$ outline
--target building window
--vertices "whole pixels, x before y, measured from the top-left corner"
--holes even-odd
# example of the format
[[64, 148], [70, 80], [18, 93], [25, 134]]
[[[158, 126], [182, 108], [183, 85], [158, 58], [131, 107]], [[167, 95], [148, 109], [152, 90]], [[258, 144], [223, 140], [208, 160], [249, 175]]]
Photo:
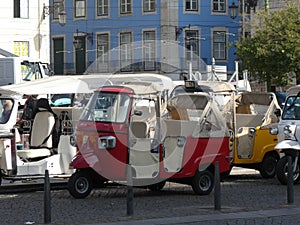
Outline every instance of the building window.
[[29, 18], [29, 0], [14, 0], [14, 18]]
[[75, 18], [85, 18], [86, 16], [86, 0], [75, 0], [74, 4], [75, 4], [74, 8], [74, 12]]
[[120, 34], [120, 63], [121, 71], [132, 71], [132, 33], [130, 32], [125, 32]]
[[109, 35], [107, 34], [98, 34], [97, 37], [97, 61], [100, 63], [108, 63], [109, 60], [108, 59], [109, 41]]
[[109, 0], [97, 0], [97, 16], [108, 16], [109, 4]]
[[226, 0], [213, 0], [213, 12], [222, 12], [222, 13], [226, 12]]
[[214, 31], [213, 34], [213, 57], [217, 60], [226, 60], [226, 50], [227, 52], [226, 45], [226, 32], [222, 31]]
[[120, 14], [128, 14], [132, 13], [132, 5], [131, 1], [133, 0], [120, 0]]
[[155, 12], [156, 2], [156, 0], [143, 0], [143, 11], [144, 13], [151, 12]]
[[155, 61], [156, 57], [155, 35], [155, 31], [144, 31], [143, 34], [143, 54], [144, 70], [155, 70], [156, 60]]
[[185, 0], [185, 11], [198, 11], [198, 0]]
[[193, 60], [197, 61], [199, 58], [199, 31], [197, 30], [187, 30], [185, 33], [185, 39], [186, 55], [186, 59], [189, 60]]
[[29, 42], [25, 41], [18, 41], [14, 42], [14, 54], [20, 56], [24, 56], [29, 57]]
[[[53, 20], [59, 20], [59, 16], [60, 10], [65, 10], [64, 8], [64, 4], [62, 4], [60, 3], [63, 1], [59, 0], [53, 0], [53, 4], [54, 8], [53, 13], [52, 17], [53, 15]], [[63, 9], [61, 8], [62, 6], [63, 5]]]

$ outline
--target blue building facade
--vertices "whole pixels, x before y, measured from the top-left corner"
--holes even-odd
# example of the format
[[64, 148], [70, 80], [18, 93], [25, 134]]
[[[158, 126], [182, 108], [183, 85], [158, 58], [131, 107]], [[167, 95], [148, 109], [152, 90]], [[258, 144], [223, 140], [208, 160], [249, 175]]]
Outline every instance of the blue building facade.
[[94, 72], [129, 72], [154, 71], [162, 73], [178, 74], [188, 70], [191, 62], [193, 71], [201, 70], [204, 64], [211, 65], [214, 57], [216, 65], [226, 66], [228, 75], [234, 73], [236, 56], [233, 43], [238, 40], [241, 26], [240, 16], [231, 19], [229, 9], [232, 4], [239, 6], [238, 0], [74, 0], [70, 1], [54, 0], [50, 4], [61, 4], [66, 14], [66, 23], [63, 27], [58, 23], [61, 9], [55, 10], [51, 16], [50, 31], [51, 45], [51, 63], [56, 74], [82, 74], [87, 71]]

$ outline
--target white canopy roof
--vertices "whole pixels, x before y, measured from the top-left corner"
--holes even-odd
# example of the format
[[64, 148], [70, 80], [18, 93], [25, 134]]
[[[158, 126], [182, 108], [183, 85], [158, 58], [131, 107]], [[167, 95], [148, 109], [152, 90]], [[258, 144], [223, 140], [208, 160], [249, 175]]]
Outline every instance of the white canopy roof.
[[96, 89], [101, 87], [105, 85], [120, 85], [125, 82], [131, 81], [138, 81], [155, 83], [163, 89], [172, 89], [173, 83], [171, 79], [165, 76], [156, 74], [100, 74], [102, 75], [96, 74], [98, 75], [80, 75], [58, 76], [53, 76], [42, 79], [16, 84], [1, 86], [0, 89], [0, 93], [5, 93], [10, 94], [14, 93], [30, 95], [53, 94], [76, 93], [91, 93]]
[[297, 86], [293, 86], [289, 88], [286, 92], [287, 97], [288, 96], [293, 95], [297, 95], [300, 91], [300, 85], [295, 85]]
[[[231, 92], [236, 91], [236, 89], [233, 84], [223, 81], [198, 81], [198, 84], [202, 91], [205, 92], [209, 93], [210, 92], [216, 93], [223, 92]], [[180, 81], [174, 81], [174, 85], [178, 87], [182, 86], [183, 88], [184, 86], [184, 81], [182, 80], [178, 80]]]
[[79, 91], [82, 93], [87, 93], [92, 92], [91, 90], [85, 82], [78, 79], [76, 79], [70, 76], [62, 76], [64, 77], [56, 76], [51, 76], [53, 77], [49, 77], [42, 79], [16, 84], [1, 86], [0, 88], [0, 92], [6, 91], [15, 92], [21, 94], [31, 95], [38, 94], [36, 95], [45, 94], [53, 94], [74, 93], [78, 93]]

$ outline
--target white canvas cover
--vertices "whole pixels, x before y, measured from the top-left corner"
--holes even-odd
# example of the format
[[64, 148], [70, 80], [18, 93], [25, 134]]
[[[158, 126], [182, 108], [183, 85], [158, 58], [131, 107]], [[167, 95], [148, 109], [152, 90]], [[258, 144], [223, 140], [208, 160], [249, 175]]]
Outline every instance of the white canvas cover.
[[[183, 116], [181, 115], [184, 113], [181, 111], [178, 112], [182, 117], [174, 119], [179, 120], [190, 121], [188, 127], [194, 127], [193, 133], [193, 137], [197, 138], [204, 137], [223, 137], [228, 135], [228, 132], [225, 119], [222, 115], [216, 104], [213, 100], [211, 96], [206, 93], [199, 93], [195, 94], [181, 94], [174, 97], [169, 100], [167, 108], [170, 112], [172, 120], [172, 110], [177, 110], [184, 109], [186, 115]], [[210, 128], [209, 130], [205, 129], [208, 124]]]
[[147, 74], [111, 74], [83, 75], [53, 76], [42, 79], [16, 84], [1, 86], [0, 89], [0, 93], [4, 92], [8, 93], [9, 92], [13, 93], [14, 92], [22, 94], [31, 95], [35, 94], [39, 95], [44, 94], [53, 94], [76, 93], [91, 93], [95, 90], [103, 86], [112, 85], [122, 85], [123, 83], [136, 81], [141, 82], [147, 82], [154, 83], [162, 89], [172, 89], [173, 83], [171, 79], [163, 75], [146, 73]]
[[236, 96], [236, 101], [237, 129], [242, 126], [252, 127], [261, 126], [266, 126], [272, 123], [277, 122], [277, 118], [274, 113], [275, 109], [280, 109], [276, 96], [272, 93], [250, 92], [244, 92], [246, 93], [241, 93]]
[[18, 84], [6, 85], [1, 87], [0, 92], [1, 94], [2, 89], [6, 91], [11, 91], [22, 94], [31, 95], [55, 94], [74, 93], [89, 93], [93, 92], [89, 88], [86, 82], [82, 81], [71, 76], [66, 76], [62, 77], [58, 76], [54, 76], [46, 78]]
[[297, 86], [293, 86], [289, 88], [286, 92], [286, 95], [287, 97], [293, 95], [297, 95], [300, 91], [300, 85], [295, 85]]

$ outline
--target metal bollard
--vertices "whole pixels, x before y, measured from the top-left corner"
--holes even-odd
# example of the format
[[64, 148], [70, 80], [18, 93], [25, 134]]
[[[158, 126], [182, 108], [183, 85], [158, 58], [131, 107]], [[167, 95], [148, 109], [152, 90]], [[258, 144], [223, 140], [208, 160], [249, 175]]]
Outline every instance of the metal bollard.
[[293, 182], [294, 184], [293, 178], [293, 174], [292, 161], [292, 157], [290, 156], [288, 156], [288, 167], [287, 184], [287, 196], [288, 204], [290, 204], [294, 203], [294, 191]]
[[129, 216], [133, 215], [133, 186], [132, 175], [131, 164], [127, 164], [127, 171], [126, 169], [127, 177], [127, 216]]
[[214, 195], [214, 206], [215, 210], [220, 210], [221, 208], [221, 194], [220, 177], [220, 172], [219, 163], [217, 160], [215, 167], [215, 172], [214, 176], [215, 178]]
[[44, 187], [44, 223], [46, 224], [51, 223], [51, 204], [50, 187], [50, 183], [49, 174], [48, 170], [45, 170]]

